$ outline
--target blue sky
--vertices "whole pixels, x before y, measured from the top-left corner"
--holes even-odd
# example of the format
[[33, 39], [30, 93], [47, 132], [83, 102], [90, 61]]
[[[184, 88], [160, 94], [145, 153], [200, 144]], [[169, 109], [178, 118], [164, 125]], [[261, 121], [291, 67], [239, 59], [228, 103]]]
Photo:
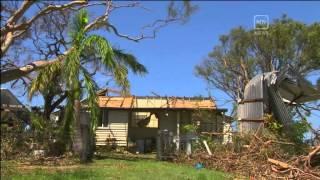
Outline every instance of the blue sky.
[[[320, 2], [295, 2], [291, 1], [283, 2], [239, 2], [195, 1], [194, 4], [198, 5], [199, 9], [191, 18], [189, 22], [183, 25], [179, 24], [173, 24], [160, 30], [155, 39], [145, 40], [137, 43], [122, 39], [108, 33], [102, 33], [108, 38], [112, 44], [121, 48], [135, 55], [148, 69], [150, 73], [142, 77], [130, 74], [131, 90], [132, 94], [137, 95], [152, 95], [151, 91], [161, 95], [176, 96], [181, 96], [208, 95], [207, 87], [205, 82], [194, 75], [194, 66], [201, 62], [218, 42], [219, 36], [228, 33], [233, 27], [242, 26], [248, 29], [253, 27], [253, 19], [254, 15], [268, 15], [270, 20], [277, 18], [284, 14], [296, 20], [309, 24], [315, 22], [320, 22]], [[168, 2], [144, 2], [142, 3], [152, 11], [148, 12], [143, 10], [131, 10], [123, 9], [111, 15], [110, 21], [118, 27], [118, 30], [124, 34], [138, 35], [142, 26], [152, 22], [155, 18], [165, 17], [165, 9]], [[228, 98], [224, 93], [218, 90], [214, 90], [209, 92], [214, 96], [221, 108], [230, 108], [230, 104], [224, 104]], [[309, 120], [316, 127], [320, 127], [320, 113], [316, 112]], [[42, 101], [41, 98], [36, 98], [32, 102], [28, 102], [24, 96], [19, 98], [27, 104], [34, 104]], [[91, 13], [99, 11], [101, 9], [92, 9]], [[319, 77], [312, 77], [313, 81]]]

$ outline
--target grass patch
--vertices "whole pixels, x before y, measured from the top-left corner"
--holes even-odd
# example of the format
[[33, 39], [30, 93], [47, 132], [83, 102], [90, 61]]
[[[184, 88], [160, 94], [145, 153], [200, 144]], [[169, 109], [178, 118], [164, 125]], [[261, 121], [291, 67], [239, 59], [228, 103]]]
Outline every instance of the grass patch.
[[27, 180], [31, 179], [44, 180], [50, 179], [54, 180], [67, 179], [90, 179], [94, 180], [105, 179], [127, 179], [131, 180], [148, 179], [158, 180], [167, 179], [177, 180], [184, 179], [210, 180], [231, 179], [231, 176], [224, 173], [205, 169], [197, 170], [190, 166], [182, 165], [166, 162], [162, 162], [150, 159], [127, 158], [127, 159], [116, 156], [117, 157], [110, 157], [104, 158], [100, 157], [100, 159], [94, 161], [94, 162], [87, 165], [61, 166], [16, 166], [17, 164], [10, 162], [1, 162], [1, 180], [12, 179], [23, 179]]

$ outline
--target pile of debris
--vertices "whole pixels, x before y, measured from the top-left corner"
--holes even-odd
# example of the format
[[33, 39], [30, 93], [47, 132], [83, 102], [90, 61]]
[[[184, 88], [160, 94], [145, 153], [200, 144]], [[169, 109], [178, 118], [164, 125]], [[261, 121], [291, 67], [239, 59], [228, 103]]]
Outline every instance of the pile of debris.
[[255, 134], [248, 139], [246, 136], [247, 143], [236, 143], [229, 145], [211, 146], [212, 155], [209, 155], [205, 148], [200, 149], [196, 151], [191, 155], [187, 156], [187, 155], [180, 156], [176, 161], [179, 163], [184, 163], [191, 164], [202, 163], [205, 167], [219, 170], [243, 176], [249, 177], [253, 179], [320, 179], [320, 145], [312, 148], [308, 154], [299, 156], [288, 153], [289, 150], [294, 148], [294, 144], [273, 139], [269, 137], [261, 136]]

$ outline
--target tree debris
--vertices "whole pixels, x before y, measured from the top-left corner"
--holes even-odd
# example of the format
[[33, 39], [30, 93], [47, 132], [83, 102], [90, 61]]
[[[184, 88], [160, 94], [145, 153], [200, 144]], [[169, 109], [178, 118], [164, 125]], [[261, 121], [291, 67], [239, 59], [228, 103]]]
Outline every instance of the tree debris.
[[179, 163], [195, 164], [197, 162], [203, 163], [206, 168], [216, 169], [242, 176], [250, 177], [250, 179], [311, 179], [320, 180], [320, 145], [312, 149], [304, 155], [294, 155], [289, 153], [288, 151], [292, 150], [295, 145], [289, 142], [281, 141], [277, 139], [264, 136], [253, 135], [255, 136], [245, 137], [243, 141], [236, 141], [232, 144], [222, 145], [216, 144], [209, 146], [212, 151], [212, 156], [208, 156], [205, 148], [196, 150], [193, 154], [187, 157], [185, 155], [178, 157], [176, 161]]

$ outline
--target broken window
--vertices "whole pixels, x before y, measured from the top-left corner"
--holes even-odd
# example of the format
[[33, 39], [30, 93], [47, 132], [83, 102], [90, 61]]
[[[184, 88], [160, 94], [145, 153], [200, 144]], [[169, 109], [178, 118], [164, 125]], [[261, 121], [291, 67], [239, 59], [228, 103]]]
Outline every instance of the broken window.
[[132, 112], [132, 127], [137, 127], [154, 128], [158, 128], [158, 119], [155, 113], [147, 112]]

